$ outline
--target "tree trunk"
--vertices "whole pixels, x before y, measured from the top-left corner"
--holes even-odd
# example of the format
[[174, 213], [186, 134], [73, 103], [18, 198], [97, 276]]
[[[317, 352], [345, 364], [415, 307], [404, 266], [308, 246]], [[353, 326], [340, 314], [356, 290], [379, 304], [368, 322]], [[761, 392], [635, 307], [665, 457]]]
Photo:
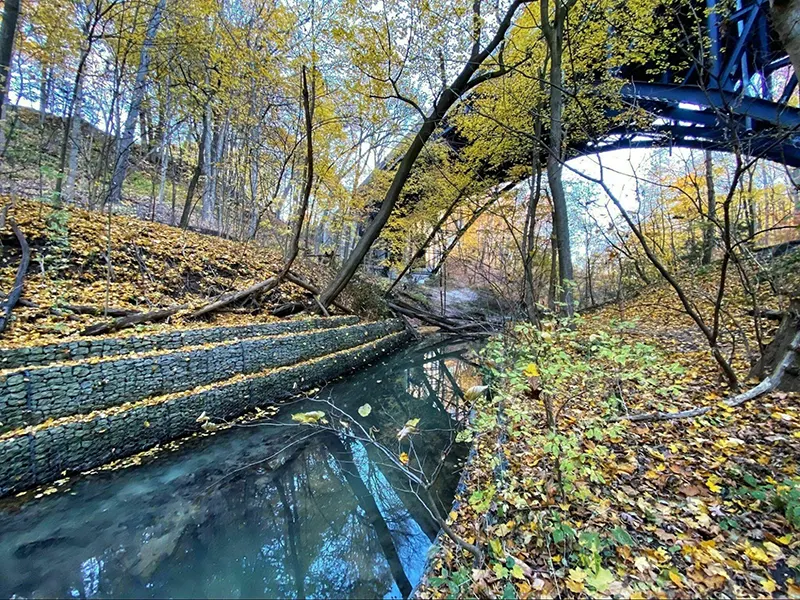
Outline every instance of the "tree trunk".
[[547, 158], [547, 175], [554, 208], [554, 227], [558, 248], [559, 282], [561, 286], [565, 312], [569, 316], [574, 315], [574, 304], [572, 282], [574, 278], [570, 244], [570, 232], [565, 194], [562, 179], [563, 141], [563, 101], [564, 103], [562, 68], [564, 29], [567, 7], [557, 0], [554, 21], [551, 25], [549, 19], [549, 3], [545, 0], [541, 2], [542, 24], [550, 52], [550, 91], [549, 95], [550, 113], [549, 136], [549, 152]]
[[800, 74], [800, 0], [770, 0], [772, 21], [781, 41], [789, 56], [796, 74]]
[[82, 137], [82, 119], [81, 115], [83, 96], [83, 83], [79, 81], [76, 91], [70, 126], [69, 139], [69, 156], [67, 170], [67, 177], [65, 193], [64, 195], [67, 201], [73, 201], [74, 197], [78, 166], [78, 160]]
[[139, 65], [136, 74], [131, 102], [120, 141], [120, 145], [107, 197], [107, 202], [112, 205], [121, 201], [123, 183], [126, 177], [134, 139], [135, 130], [146, 88], [146, 81], [150, 60], [150, 51], [152, 47], [161, 22], [166, 0], [159, 0], [152, 13], [148, 22], [144, 40], [140, 53]]
[[205, 142], [207, 137], [205, 128], [206, 122], [204, 118], [204, 129], [199, 139], [198, 156], [197, 162], [188, 186], [186, 198], [179, 225], [182, 228], [188, 228], [190, 219], [194, 207], [193, 202], [194, 197], [200, 178], [203, 174], [205, 149]]
[[203, 223], [209, 223], [213, 215], [215, 198], [214, 197], [215, 190], [212, 183], [214, 179], [213, 158], [213, 121], [212, 110], [209, 101], [206, 105], [203, 115], [203, 136], [202, 143], [203, 151], [201, 158], [203, 165], [202, 172], [205, 177], [202, 193], [201, 216]]
[[2, 21], [2, 26], [0, 29], [0, 109], [5, 115], [5, 109], [11, 76], [11, 62], [14, 48], [14, 44], [17, 28], [17, 24], [20, 6], [20, 0], [5, 0]]
[[712, 152], [706, 149], [705, 154], [706, 186], [707, 192], [707, 211], [706, 220], [703, 233], [703, 247], [702, 264], [706, 265], [710, 264], [715, 241], [716, 215], [716, 202], [713, 172]]

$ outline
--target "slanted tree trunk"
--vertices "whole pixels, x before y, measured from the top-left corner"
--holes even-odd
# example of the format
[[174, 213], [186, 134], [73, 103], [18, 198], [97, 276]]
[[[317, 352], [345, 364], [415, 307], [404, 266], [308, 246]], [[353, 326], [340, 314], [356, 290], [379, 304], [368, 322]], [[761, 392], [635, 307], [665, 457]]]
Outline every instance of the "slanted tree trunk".
[[16, 305], [20, 298], [23, 290], [24, 281], [30, 261], [30, 249], [24, 234], [19, 228], [15, 220], [12, 217], [9, 221], [13, 231], [20, 245], [22, 254], [20, 264], [17, 271], [12, 288], [0, 306], [0, 333], [4, 332], [9, 322], [12, 310]]
[[122, 187], [127, 174], [134, 138], [135, 130], [146, 88], [146, 78], [149, 68], [151, 49], [161, 23], [166, 0], [159, 0], [152, 12], [146, 28], [145, 36], [140, 53], [139, 65], [137, 69], [131, 102], [125, 122], [123, 131], [107, 197], [107, 202], [112, 205], [120, 202], [122, 193]]
[[[748, 376], [761, 379], [765, 374], [774, 371], [791, 347], [791, 345], [800, 331], [800, 299], [796, 298], [791, 301], [789, 310], [782, 315], [782, 322], [772, 341], [765, 348], [763, 355], [750, 372]], [[787, 364], [780, 382], [776, 383], [777, 388], [782, 390], [800, 392], [800, 362], [796, 353]], [[765, 316], [762, 311], [761, 316]]]
[[480, 1], [476, 2], [475, 32], [473, 34], [473, 48], [469, 59], [453, 82], [443, 90], [433, 108], [425, 118], [401, 161], [390, 186], [379, 209], [354, 249], [332, 281], [318, 298], [322, 306], [327, 306], [339, 295], [352, 278], [386, 224], [401, 193], [411, 173], [412, 168], [426, 143], [449, 110], [465, 92], [482, 82], [503, 74], [502, 70], [475, 75], [480, 66], [497, 48], [504, 39], [518, 8], [532, 0], [514, 0], [505, 14], [494, 36], [484, 49], [480, 51]]
[[203, 158], [205, 151], [205, 142], [206, 136], [205, 130], [201, 135], [199, 143], [197, 163], [195, 167], [187, 189], [187, 193], [179, 225], [180, 227], [186, 229], [189, 225], [189, 221], [194, 207], [193, 202], [194, 197], [200, 178], [203, 173]]

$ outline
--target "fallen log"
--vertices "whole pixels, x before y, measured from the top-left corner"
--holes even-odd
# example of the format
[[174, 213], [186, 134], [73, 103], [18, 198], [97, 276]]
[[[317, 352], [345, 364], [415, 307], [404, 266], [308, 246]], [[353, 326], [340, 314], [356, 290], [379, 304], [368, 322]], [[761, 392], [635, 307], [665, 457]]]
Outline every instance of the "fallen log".
[[487, 323], [479, 321], [475, 321], [464, 323], [459, 323], [405, 305], [389, 302], [388, 307], [403, 316], [408, 317], [415, 318], [430, 325], [437, 327], [446, 332], [462, 335], [491, 335], [491, 330], [487, 328]]
[[[47, 308], [54, 314], [62, 314], [62, 309], [77, 314], [84, 314], [96, 316], [123, 317], [135, 314], [139, 312], [131, 309], [112, 308], [105, 309], [101, 307], [86, 305], [62, 304], [57, 304]], [[23, 298], [18, 301], [19, 306], [38, 309], [43, 307], [39, 304]]]
[[187, 305], [180, 305], [148, 312], [135, 313], [127, 316], [121, 317], [109, 322], [100, 323], [92, 325], [80, 332], [81, 336], [101, 335], [111, 333], [140, 324], [154, 322], [162, 321], [187, 308]]
[[282, 318], [296, 314], [307, 310], [307, 306], [301, 302], [290, 302], [282, 305], [271, 311], [271, 315]]
[[7, 296], [0, 307], [0, 333], [4, 332], [7, 326], [12, 311], [18, 302], [21, 296], [26, 275], [30, 261], [30, 249], [24, 234], [19, 228], [15, 220], [11, 217], [9, 220], [12, 230], [18, 241], [22, 252], [20, 264], [17, 271], [12, 289]]
[[217, 300], [206, 305], [188, 315], [188, 318], [193, 319], [219, 310], [231, 304], [245, 299], [257, 293], [270, 291], [279, 285], [280, 281], [280, 277], [276, 276], [257, 283], [249, 287], [234, 293], [224, 295]]
[[[758, 311], [758, 316], [766, 319], [771, 320], [782, 321], [786, 313], [783, 311], [767, 309], [762, 309]], [[755, 316], [756, 312], [753, 308], [746, 311], [747, 315], [751, 316]]]

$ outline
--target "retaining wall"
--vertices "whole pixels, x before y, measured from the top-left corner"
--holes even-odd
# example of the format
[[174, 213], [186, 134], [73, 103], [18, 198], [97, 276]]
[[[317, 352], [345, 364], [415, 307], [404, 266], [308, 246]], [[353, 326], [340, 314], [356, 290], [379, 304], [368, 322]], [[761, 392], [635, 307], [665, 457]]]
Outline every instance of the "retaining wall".
[[43, 422], [47, 419], [90, 412], [153, 396], [186, 390], [226, 379], [238, 374], [252, 373], [268, 367], [277, 367], [339, 351], [401, 330], [403, 326], [397, 319], [375, 323], [361, 324], [228, 342], [216, 345], [135, 357], [118, 356], [114, 358], [91, 361], [79, 361], [11, 371], [0, 377], [0, 431]]
[[218, 343], [233, 340], [268, 336], [355, 324], [359, 320], [354, 315], [341, 317], [300, 319], [267, 324], [230, 327], [216, 327], [168, 332], [146, 335], [109, 338], [84, 339], [60, 343], [31, 347], [9, 348], [0, 348], [0, 369], [12, 369], [50, 364], [50, 363], [97, 358], [105, 358], [128, 354], [175, 349], [203, 344]]
[[284, 399], [366, 365], [406, 343], [410, 337], [406, 331], [399, 331], [368, 343], [303, 362], [234, 379], [212, 388], [186, 392], [150, 399], [131, 405], [54, 422], [50, 426], [36, 428], [0, 438], [0, 495], [15, 492], [62, 477], [64, 472], [71, 473], [84, 471], [116, 459], [143, 451], [165, 441], [190, 434], [201, 429], [196, 419], [203, 412], [212, 417], [233, 418], [250, 409]]

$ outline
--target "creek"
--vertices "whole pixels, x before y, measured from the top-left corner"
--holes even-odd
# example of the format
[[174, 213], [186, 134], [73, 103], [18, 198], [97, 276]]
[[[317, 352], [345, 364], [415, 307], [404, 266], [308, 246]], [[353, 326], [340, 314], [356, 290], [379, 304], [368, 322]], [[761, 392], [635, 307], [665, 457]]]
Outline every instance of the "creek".
[[269, 421], [244, 423], [214, 434], [190, 439], [126, 469], [104, 470], [74, 478], [54, 493], [36, 498], [32, 494], [0, 500], [0, 595], [7, 597], [212, 597], [405, 598], [419, 581], [439, 527], [403, 472], [392, 466], [376, 445], [295, 423], [293, 413], [325, 409], [325, 399], [355, 418], [358, 408], [369, 402], [373, 411], [364, 421], [384, 448], [401, 451], [397, 433], [409, 419], [419, 418], [418, 431], [412, 437], [417, 458], [425, 473], [438, 473], [430, 493], [445, 516], [449, 510], [468, 448], [454, 439], [459, 425], [468, 417], [462, 391], [480, 383], [479, 370], [465, 357], [472, 347], [466, 342], [439, 339], [416, 344], [317, 392], [317, 399], [305, 399], [281, 406], [279, 414]]

